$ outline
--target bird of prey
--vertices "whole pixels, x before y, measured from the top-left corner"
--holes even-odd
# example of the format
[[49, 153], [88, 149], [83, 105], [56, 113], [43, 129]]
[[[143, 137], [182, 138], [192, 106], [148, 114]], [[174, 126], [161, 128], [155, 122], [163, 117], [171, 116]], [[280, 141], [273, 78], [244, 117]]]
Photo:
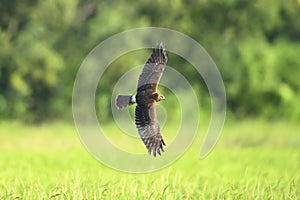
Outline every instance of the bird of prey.
[[156, 102], [166, 99], [163, 95], [157, 93], [157, 89], [159, 81], [164, 71], [166, 65], [167, 59], [167, 54], [165, 46], [162, 42], [152, 49], [152, 53], [145, 64], [143, 68], [142, 72], [139, 77], [137, 91], [136, 95], [119, 95], [116, 99], [116, 105], [118, 109], [124, 108], [130, 105], [137, 104], [135, 111], [135, 123], [140, 137], [148, 150], [149, 155], [153, 154], [154, 158], [157, 154], [161, 155], [161, 151], [164, 151], [163, 146], [165, 143], [160, 132], [160, 127], [157, 119], [156, 110]]

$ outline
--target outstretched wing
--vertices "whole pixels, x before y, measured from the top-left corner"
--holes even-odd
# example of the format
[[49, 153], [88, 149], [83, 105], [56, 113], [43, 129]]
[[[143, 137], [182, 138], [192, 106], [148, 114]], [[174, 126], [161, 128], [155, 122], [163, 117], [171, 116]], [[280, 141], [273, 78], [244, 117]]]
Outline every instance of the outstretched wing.
[[143, 142], [148, 150], [149, 156], [152, 152], [154, 157], [158, 154], [161, 155], [160, 151], [164, 151], [163, 146], [161, 145], [165, 145], [165, 144], [160, 132], [160, 127], [157, 119], [156, 112], [155, 103], [153, 103], [148, 105], [148, 106], [144, 104], [136, 106], [135, 115], [135, 121], [138, 132]]
[[143, 68], [143, 70], [140, 76], [139, 77], [138, 84], [138, 88], [137, 90], [138, 92], [143, 90], [150, 85], [154, 93], [156, 91], [158, 83], [162, 75], [166, 65], [167, 59], [167, 55], [165, 47], [166, 46], [162, 43], [161, 43], [152, 49], [152, 54], [151, 54]]

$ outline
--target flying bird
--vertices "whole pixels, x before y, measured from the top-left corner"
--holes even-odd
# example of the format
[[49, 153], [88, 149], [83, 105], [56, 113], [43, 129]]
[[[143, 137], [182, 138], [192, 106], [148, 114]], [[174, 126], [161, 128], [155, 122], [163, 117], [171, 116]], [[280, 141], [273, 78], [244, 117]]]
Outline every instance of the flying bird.
[[157, 93], [157, 89], [159, 81], [164, 71], [166, 65], [167, 59], [167, 54], [165, 46], [162, 42], [152, 49], [152, 53], [145, 64], [141, 73], [138, 80], [137, 92], [136, 95], [119, 95], [116, 99], [116, 105], [118, 109], [124, 108], [128, 106], [132, 105], [136, 103], [137, 105], [135, 109], [135, 124], [138, 131], [140, 137], [143, 142], [148, 150], [149, 155], [153, 154], [154, 158], [157, 154], [161, 155], [161, 151], [164, 152], [163, 145], [165, 146], [165, 143], [160, 132], [160, 127], [157, 119], [156, 110], [156, 102], [158, 102], [165, 99], [164, 95]]

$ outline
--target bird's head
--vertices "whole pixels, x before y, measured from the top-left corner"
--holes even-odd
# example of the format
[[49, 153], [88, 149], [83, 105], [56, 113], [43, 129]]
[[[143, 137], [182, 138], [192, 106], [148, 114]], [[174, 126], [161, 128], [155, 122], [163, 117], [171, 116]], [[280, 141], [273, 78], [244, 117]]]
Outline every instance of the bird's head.
[[165, 96], [161, 94], [158, 94], [157, 101], [165, 100]]

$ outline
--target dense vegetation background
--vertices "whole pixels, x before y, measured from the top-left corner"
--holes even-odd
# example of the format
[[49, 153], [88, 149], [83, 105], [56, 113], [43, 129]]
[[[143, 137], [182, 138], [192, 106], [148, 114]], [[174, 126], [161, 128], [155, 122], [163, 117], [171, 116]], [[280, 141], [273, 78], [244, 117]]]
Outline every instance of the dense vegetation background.
[[[0, 4], [0, 119], [17, 119], [29, 121], [38, 121], [52, 119], [71, 119], [72, 89], [77, 70], [85, 57], [97, 44], [113, 34], [132, 28], [150, 26], [155, 26], [169, 28], [183, 32], [198, 41], [205, 48], [215, 61], [224, 79], [227, 95], [228, 110], [233, 116], [238, 117], [258, 116], [266, 118], [283, 118], [295, 120], [300, 119], [300, 22], [300, 6], [296, 0], [282, 1], [211, 0], [189, 1], [177, 0], [172, 2], [156, 0], [132, 1], [123, 1], [49, 0], [2, 0]], [[185, 75], [201, 95], [205, 95], [205, 87], [199, 78], [194, 76], [192, 70], [186, 70]], [[109, 88], [111, 81], [122, 74], [125, 70], [116, 70], [106, 74], [102, 84], [108, 88], [104, 91], [109, 97], [111, 93]], [[110, 100], [106, 98], [103, 92], [97, 96], [96, 102], [101, 102], [101, 106], [109, 108]], [[110, 114], [108, 108], [102, 117], [109, 119]], [[126, 68], [131, 67], [130, 62], [123, 62]]]

